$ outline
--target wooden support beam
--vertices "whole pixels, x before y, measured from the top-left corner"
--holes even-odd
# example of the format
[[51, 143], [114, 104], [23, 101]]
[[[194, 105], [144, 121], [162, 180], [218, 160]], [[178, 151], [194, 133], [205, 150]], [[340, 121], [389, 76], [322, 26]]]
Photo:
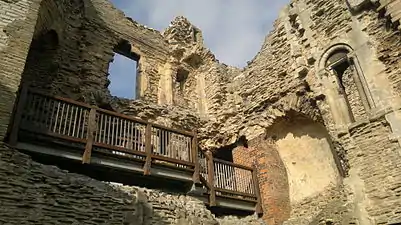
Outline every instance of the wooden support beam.
[[22, 118], [24, 108], [27, 100], [28, 94], [28, 85], [22, 84], [21, 83], [21, 87], [17, 101], [17, 105], [15, 113], [12, 122], [11, 126], [12, 126], [10, 135], [9, 140], [10, 147], [11, 146], [16, 146], [18, 140], [18, 136], [20, 125]]
[[255, 212], [259, 215], [261, 215], [263, 213], [262, 202], [259, 186], [259, 183], [257, 175], [257, 168], [255, 167], [253, 167], [252, 174], [254, 187], [254, 191], [257, 199], [257, 203], [255, 208]]
[[151, 139], [152, 135], [152, 125], [148, 123], [146, 128], [145, 135], [145, 149], [146, 159], [143, 170], [144, 170], [144, 175], [149, 175], [151, 174], [150, 169], [151, 169], [152, 151]]
[[200, 184], [200, 163], [198, 157], [198, 151], [199, 151], [198, 147], [197, 132], [194, 132], [194, 134], [192, 138], [192, 149], [191, 147], [192, 153], [191, 151], [192, 155], [193, 162], [195, 165], [194, 169], [193, 180], [194, 184]]
[[206, 155], [208, 171], [208, 180], [210, 187], [209, 192], [209, 204], [212, 208], [212, 206], [216, 206], [216, 193], [214, 181], [214, 166], [213, 155], [211, 151], [207, 151], [205, 155]]
[[95, 108], [91, 108], [89, 115], [88, 121], [87, 140], [86, 138], [85, 152], [84, 152], [82, 160], [83, 164], [89, 164], [90, 162], [94, 139], [94, 135], [97, 128], [96, 117], [96, 110]]

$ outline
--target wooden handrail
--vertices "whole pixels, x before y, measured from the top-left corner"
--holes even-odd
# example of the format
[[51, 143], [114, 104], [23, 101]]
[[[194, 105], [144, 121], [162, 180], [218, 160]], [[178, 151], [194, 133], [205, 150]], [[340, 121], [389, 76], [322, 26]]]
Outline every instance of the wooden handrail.
[[90, 105], [85, 103], [81, 102], [66, 98], [58, 96], [53, 96], [46, 93], [40, 92], [42, 91], [33, 90], [28, 88], [28, 92], [32, 94], [39, 95], [43, 97], [49, 98], [52, 99], [57, 100], [68, 103], [72, 104], [89, 109], [91, 109], [93, 106]]
[[216, 191], [224, 192], [235, 195], [239, 195], [243, 196], [256, 198], [257, 197], [256, 194], [251, 194], [243, 192], [235, 191], [227, 189], [219, 188], [215, 188]]
[[108, 110], [102, 109], [96, 106], [90, 105], [86, 103], [81, 102], [66, 98], [58, 96], [54, 96], [38, 91], [29, 89], [28, 92], [37, 95], [41, 95], [41, 96], [65, 102], [76, 105], [82, 107], [90, 109], [94, 108], [95, 109], [99, 112], [105, 113], [109, 115], [118, 117], [136, 122], [143, 124], [149, 124], [153, 127], [165, 130], [171, 132], [183, 135], [190, 137], [193, 137], [194, 134], [191, 132], [168, 127], [154, 123], [144, 120], [119, 113]]

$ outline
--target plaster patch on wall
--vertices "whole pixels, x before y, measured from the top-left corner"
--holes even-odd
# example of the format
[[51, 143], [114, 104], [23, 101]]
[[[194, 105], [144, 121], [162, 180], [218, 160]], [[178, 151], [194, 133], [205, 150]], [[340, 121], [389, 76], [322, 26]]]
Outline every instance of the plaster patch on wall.
[[289, 184], [291, 204], [295, 204], [306, 198], [323, 192], [329, 186], [338, 185], [340, 176], [335, 163], [332, 152], [332, 146], [326, 130], [322, 126], [306, 120], [301, 120], [296, 122], [292, 121], [278, 124], [279, 125], [273, 132], [277, 137], [277, 143], [278, 151], [286, 167]]

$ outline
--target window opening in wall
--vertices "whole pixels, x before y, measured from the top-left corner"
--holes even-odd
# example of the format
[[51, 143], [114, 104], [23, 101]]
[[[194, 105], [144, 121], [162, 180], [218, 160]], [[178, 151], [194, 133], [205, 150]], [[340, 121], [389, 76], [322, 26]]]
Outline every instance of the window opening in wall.
[[236, 147], [241, 146], [248, 148], [248, 144], [247, 140], [245, 136], [240, 136], [236, 142], [230, 145], [228, 145], [218, 149], [216, 152], [214, 156], [215, 158], [231, 162], [234, 162], [233, 157], [233, 151]]
[[331, 54], [326, 63], [326, 65], [337, 77], [339, 88], [339, 92], [343, 97], [346, 103], [351, 122], [354, 122], [358, 120], [366, 118], [366, 112], [370, 109], [365, 90], [363, 86], [361, 74], [358, 74], [358, 72], [355, 68], [353, 61], [354, 59], [348, 57], [349, 52], [345, 49], [341, 49]]
[[112, 61], [109, 66], [109, 78], [110, 82], [109, 89], [112, 95], [118, 97], [130, 99], [135, 99], [137, 90], [137, 82], [138, 66], [139, 56], [131, 51], [131, 44], [127, 41], [122, 41], [115, 47], [114, 52], [114, 57]]
[[188, 77], [189, 73], [190, 72], [182, 68], [177, 69], [176, 82], [178, 86], [178, 88], [181, 93], [184, 91], [185, 83]]

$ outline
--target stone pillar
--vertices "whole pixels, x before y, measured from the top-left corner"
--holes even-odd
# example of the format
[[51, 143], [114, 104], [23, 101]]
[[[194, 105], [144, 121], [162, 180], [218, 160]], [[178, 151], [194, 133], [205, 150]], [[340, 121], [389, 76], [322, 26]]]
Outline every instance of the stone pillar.
[[158, 88], [158, 104], [162, 105], [163, 104], [167, 104], [171, 105], [173, 102], [173, 73], [175, 72], [172, 67], [171, 63], [166, 63], [163, 67], [159, 69], [160, 78]]

